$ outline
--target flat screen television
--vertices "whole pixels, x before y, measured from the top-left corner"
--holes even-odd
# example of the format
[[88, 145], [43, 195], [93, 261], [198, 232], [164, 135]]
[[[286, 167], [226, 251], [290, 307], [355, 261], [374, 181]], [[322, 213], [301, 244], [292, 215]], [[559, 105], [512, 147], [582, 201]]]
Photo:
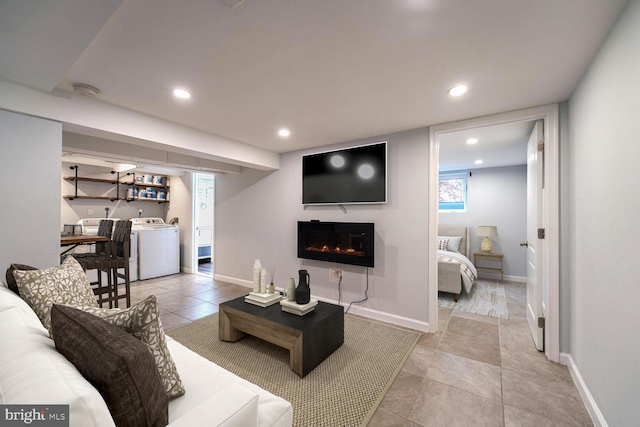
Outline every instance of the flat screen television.
[[386, 203], [387, 199], [386, 171], [387, 143], [381, 142], [374, 144], [366, 145], [302, 156], [302, 203], [306, 205], [353, 204], [363, 204]]

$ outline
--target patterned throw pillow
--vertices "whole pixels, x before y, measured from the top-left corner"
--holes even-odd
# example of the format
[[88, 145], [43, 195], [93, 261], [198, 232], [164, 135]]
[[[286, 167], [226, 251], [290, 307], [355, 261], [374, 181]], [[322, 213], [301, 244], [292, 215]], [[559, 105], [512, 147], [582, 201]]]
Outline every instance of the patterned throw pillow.
[[118, 326], [130, 333], [146, 345], [154, 358], [168, 397], [174, 397], [182, 395], [185, 391], [173, 360], [167, 346], [164, 332], [162, 327], [156, 295], [151, 295], [139, 303], [127, 309], [105, 309], [92, 306], [87, 307], [72, 306], [101, 318], [110, 323]]
[[438, 242], [438, 250], [441, 250], [446, 251], [448, 246], [448, 239], [439, 239]]
[[77, 305], [97, 307], [96, 298], [89, 284], [86, 274], [80, 265], [73, 257], [68, 256], [60, 266], [42, 270], [17, 270], [13, 273], [21, 296], [35, 312], [42, 323], [52, 337], [51, 320], [51, 309], [53, 304]]

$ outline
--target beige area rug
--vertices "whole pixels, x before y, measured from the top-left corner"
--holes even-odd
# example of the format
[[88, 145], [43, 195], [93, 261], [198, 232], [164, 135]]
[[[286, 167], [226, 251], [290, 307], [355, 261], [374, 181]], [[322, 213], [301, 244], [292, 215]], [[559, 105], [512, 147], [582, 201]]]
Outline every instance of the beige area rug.
[[458, 302], [454, 302], [452, 294], [440, 292], [438, 298], [438, 306], [460, 311], [484, 315], [504, 319], [509, 319], [506, 294], [504, 288], [501, 284], [490, 281], [477, 280], [474, 284], [469, 295], [464, 290], [458, 299]]
[[293, 404], [293, 426], [308, 427], [365, 426], [368, 422], [396, 377], [420, 337], [420, 332], [400, 328], [350, 315], [345, 315], [345, 341], [343, 345], [301, 380], [289, 367], [289, 351], [248, 335], [236, 343], [218, 341], [218, 315], [214, 314], [189, 324], [169, 330], [167, 334], [194, 351], [224, 368], [274, 394], [282, 397]]

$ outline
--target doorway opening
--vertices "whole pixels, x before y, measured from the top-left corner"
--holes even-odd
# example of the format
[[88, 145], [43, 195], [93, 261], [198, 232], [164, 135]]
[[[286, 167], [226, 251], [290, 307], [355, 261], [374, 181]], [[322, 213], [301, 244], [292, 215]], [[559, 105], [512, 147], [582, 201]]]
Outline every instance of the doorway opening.
[[194, 266], [193, 270], [199, 274], [209, 277], [213, 277], [214, 273], [214, 223], [215, 201], [215, 176], [211, 174], [199, 173], [194, 173], [193, 184], [193, 206], [194, 218], [193, 222], [194, 250]]
[[[545, 341], [545, 355], [552, 361], [559, 362], [559, 219], [559, 180], [558, 155], [559, 151], [558, 136], [558, 107], [556, 104], [506, 113], [435, 126], [430, 127], [429, 194], [429, 266], [437, 266], [437, 243], [439, 217], [438, 206], [439, 154], [441, 138], [447, 134], [454, 132], [506, 123], [525, 121], [542, 120], [544, 124], [545, 156], [544, 180], [546, 184], [543, 194], [543, 215], [546, 234], [542, 264], [542, 280], [546, 289], [543, 299], [546, 315], [544, 343]], [[429, 327], [432, 332], [437, 331], [438, 319], [438, 268], [429, 268]]]

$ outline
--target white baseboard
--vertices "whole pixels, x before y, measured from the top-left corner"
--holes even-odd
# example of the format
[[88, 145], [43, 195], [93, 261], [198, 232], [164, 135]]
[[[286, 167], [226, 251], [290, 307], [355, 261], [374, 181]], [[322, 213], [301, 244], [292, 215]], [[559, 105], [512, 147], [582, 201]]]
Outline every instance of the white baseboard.
[[[368, 318], [386, 322], [409, 328], [415, 329], [424, 332], [429, 332], [429, 326], [428, 322], [424, 322], [389, 313], [383, 312], [365, 307], [361, 307], [354, 304], [350, 307], [350, 312]], [[247, 280], [215, 274], [214, 276], [214, 280], [230, 283], [253, 289], [253, 282]], [[319, 300], [337, 305], [339, 304], [336, 300], [313, 296]], [[342, 302], [340, 305], [346, 308], [350, 304]], [[276, 288], [277, 291], [284, 291], [280, 288]]]
[[574, 382], [576, 386], [595, 427], [608, 427], [608, 425], [597, 405], [585, 382], [584, 381], [574, 360], [570, 354], [566, 353], [560, 353], [560, 363], [567, 366]]
[[181, 267], [181, 272], [184, 273], [191, 274], [192, 272], [193, 271], [189, 268], [185, 267]]
[[248, 280], [241, 279], [229, 276], [219, 275], [220, 274], [215, 274], [214, 276], [214, 280], [229, 283], [235, 284], [241, 286], [247, 287], [253, 289], [253, 282]]

